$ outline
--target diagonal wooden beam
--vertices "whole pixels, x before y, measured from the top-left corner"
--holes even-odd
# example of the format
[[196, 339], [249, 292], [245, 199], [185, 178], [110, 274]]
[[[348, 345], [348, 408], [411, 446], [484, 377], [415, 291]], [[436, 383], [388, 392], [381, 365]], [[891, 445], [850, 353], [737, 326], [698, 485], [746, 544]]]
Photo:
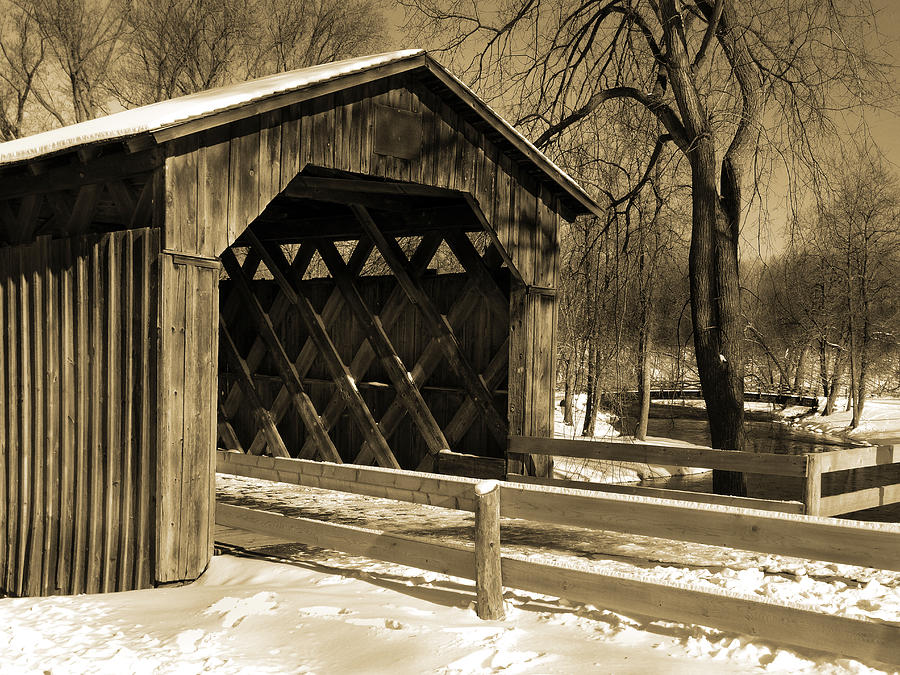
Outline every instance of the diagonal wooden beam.
[[31, 241], [35, 234], [37, 227], [37, 221], [43, 201], [43, 195], [36, 194], [23, 197], [18, 210], [17, 223], [18, 230], [15, 234], [15, 240], [21, 242]]
[[[445, 429], [445, 435], [451, 446], [456, 446], [461, 440], [477, 418], [477, 408], [468, 396], [462, 403]], [[492, 358], [482, 376], [489, 387], [492, 391], [505, 381], [508, 374], [509, 346], [509, 338], [508, 336]]]
[[[235, 383], [224, 398], [223, 408], [227, 419], [231, 419], [237, 411], [240, 405], [242, 396], [242, 389]], [[255, 372], [266, 353], [265, 343], [260, 336], [256, 336], [246, 360], [251, 372]], [[270, 315], [273, 321], [277, 326], [283, 320], [290, 303], [280, 294], [275, 300], [270, 310]], [[231, 323], [240, 307], [239, 297], [236, 288], [225, 302], [222, 313], [227, 323]], [[311, 260], [315, 249], [310, 246], [300, 249], [293, 263], [302, 275]], [[258, 255], [250, 251], [244, 261], [243, 268], [246, 275], [251, 278], [261, 262]], [[254, 454], [261, 454], [264, 446], [260, 445], [250, 452]], [[276, 417], [276, 423], [281, 419]], [[287, 400], [289, 406], [289, 396]]]
[[85, 232], [93, 218], [95, 209], [100, 193], [100, 185], [96, 184], [83, 185], [79, 190], [67, 222], [65, 228], [66, 232], [70, 235], [78, 235]]
[[[457, 327], [477, 308], [480, 295], [475, 280], [469, 279], [457, 301], [451, 307], [447, 316], [450, 324]], [[432, 339], [419, 357], [411, 372], [414, 381], [420, 388], [442, 361], [442, 353], [436, 339]], [[405, 416], [405, 409], [395, 400], [384, 414], [380, 422], [389, 438]], [[485, 252], [483, 260], [489, 269], [498, 269], [502, 264], [502, 259], [496, 251], [490, 249]], [[366, 445], [355, 459], [353, 463], [369, 464], [374, 456], [371, 449]], [[431, 470], [426, 462], [418, 468], [422, 470]], [[505, 344], [508, 349], [508, 338]], [[471, 401], [467, 396], [466, 401]], [[456, 444], [451, 440], [451, 445]], [[425, 458], [430, 461], [430, 456]]]
[[521, 273], [503, 244], [498, 234], [494, 228], [484, 215], [476, 199], [469, 193], [464, 193], [463, 198], [468, 205], [472, 213], [492, 242], [494, 250], [498, 253], [510, 271], [512, 278], [522, 284], [526, 283]]
[[509, 313], [509, 298], [501, 289], [482, 258], [464, 231], [455, 230], [446, 232], [445, 238], [450, 248], [469, 276], [477, 282], [479, 290], [487, 302], [489, 308], [504, 324], [508, 323]]
[[289, 298], [298, 311], [299, 316], [308, 333], [313, 340], [334, 381], [348, 399], [350, 412], [366, 438], [376, 446], [376, 456], [381, 466], [392, 468], [400, 468], [396, 458], [364, 401], [353, 377], [341, 358], [325, 327], [324, 323], [308, 299], [299, 288], [299, 284], [280, 248], [276, 247], [266, 248], [250, 230], [247, 234], [252, 246], [256, 249], [282, 290]]
[[[314, 342], [308, 337], [304, 343], [294, 363], [300, 377], [304, 379], [317, 358], [317, 350]], [[359, 273], [369, 256], [373, 247], [369, 241], [359, 241], [355, 247], [347, 264], [350, 271], [355, 274]], [[327, 300], [321, 315], [324, 323], [328, 328], [335, 321], [343, 304], [342, 295], [338, 289], [334, 289]], [[290, 406], [289, 394], [283, 386], [277, 394], [270, 411], [278, 424]], [[250, 454], [260, 454], [266, 439], [261, 433], [257, 433], [248, 450]], [[308, 459], [313, 456], [315, 449], [314, 440], [310, 437], [306, 441], [298, 457]], [[330, 431], [333, 425], [330, 415], [331, 403], [320, 416], [326, 429]], [[279, 297], [285, 304], [285, 308], [291, 308], [291, 303], [282, 292]], [[343, 402], [343, 397], [337, 393], [338, 398]], [[350, 371], [359, 379], [355, 370]], [[296, 275], [302, 277], [299, 268]], [[311, 247], [310, 254], [316, 250]]]
[[247, 279], [231, 249], [227, 249], [222, 255], [223, 264], [244, 302], [244, 307], [249, 310], [256, 324], [259, 334], [266, 343], [286, 389], [289, 391], [293, 405], [300, 416], [309, 434], [315, 438], [321, 458], [341, 464], [340, 455], [324, 428], [312, 402], [304, 389], [294, 365], [287, 355], [271, 321], [251, 288]]
[[217, 426], [219, 438], [224, 442], [226, 450], [235, 450], [244, 454], [244, 449], [233, 427], [228, 419], [224, 414], [224, 411], [220, 401], [218, 408], [218, 419]]
[[388, 336], [379, 318], [372, 314], [359, 292], [340, 255], [332, 242], [325, 241], [318, 244], [318, 249], [322, 258], [343, 294], [346, 303], [362, 327], [368, 342], [385, 369], [397, 393], [397, 398], [401, 400], [422, 436], [431, 454], [436, 455], [443, 449], [449, 449], [446, 439]]
[[238, 372], [239, 377], [238, 381], [251, 405], [253, 416], [259, 428], [265, 433], [269, 446], [274, 456], [290, 457], [276, 426], [258, 394], [249, 369], [245, 360], [241, 357], [224, 320], [220, 314], [220, 343], [225, 349], [226, 355], [234, 364]]
[[[419, 357], [411, 372], [412, 379], [420, 388], [443, 360], [443, 352], [436, 338], [432, 338]], [[459, 325], [478, 306], [480, 295], [473, 280], [469, 280], [460, 297], [452, 307], [448, 315], [448, 319], [452, 325]], [[380, 423], [386, 434], [391, 435], [403, 420], [406, 414], [406, 409], [399, 401], [395, 399], [382, 417]], [[365, 445], [353, 462], [359, 464], [369, 464], [374, 456], [372, 447]], [[421, 470], [428, 470], [428, 466], [421, 466]]]
[[13, 211], [8, 200], [0, 200], [0, 225], [3, 228], [5, 235], [1, 238], [5, 241], [13, 241], [15, 236], [15, 232], [17, 221], [17, 216]]
[[148, 179], [143, 186], [140, 192], [129, 220], [128, 225], [130, 229], [150, 226], [153, 207], [153, 179]]
[[[411, 266], [414, 275], [418, 278], [424, 271], [433, 258], [443, 240], [439, 233], [429, 233], [423, 237], [412, 257]], [[380, 314], [382, 324], [387, 330], [397, 321], [409, 303], [401, 287], [396, 286], [388, 297]], [[355, 353], [349, 367], [356, 381], [362, 380], [376, 358], [375, 353], [368, 341], [364, 340]], [[333, 395], [322, 415], [326, 428], [330, 429], [340, 418], [346, 405], [346, 401], [338, 389]], [[386, 438], [390, 438], [396, 427], [385, 426], [385, 419], [381, 418], [379, 425], [385, 433]], [[300, 455], [301, 459], [311, 451], [305, 443]], [[374, 449], [364, 442], [363, 449], [368, 447], [372, 452], [370, 460], [374, 458]], [[335, 289], [335, 293], [341, 295], [339, 289]]]
[[125, 225], [131, 222], [136, 206], [136, 201], [131, 189], [122, 179], [108, 181], [106, 187], [116, 206], [122, 224]]
[[451, 368], [460, 380], [467, 394], [476, 404], [492, 434], [500, 443], [507, 443], [508, 426], [497, 410], [491, 393], [480, 376], [465, 356], [454, 332], [446, 317], [441, 314], [417, 281], [412, 278], [409, 272], [409, 262], [395, 240], [388, 240], [380, 230], [364, 206], [352, 205], [352, 210], [392, 271], [398, 282], [418, 309], [425, 324], [432, 333]]

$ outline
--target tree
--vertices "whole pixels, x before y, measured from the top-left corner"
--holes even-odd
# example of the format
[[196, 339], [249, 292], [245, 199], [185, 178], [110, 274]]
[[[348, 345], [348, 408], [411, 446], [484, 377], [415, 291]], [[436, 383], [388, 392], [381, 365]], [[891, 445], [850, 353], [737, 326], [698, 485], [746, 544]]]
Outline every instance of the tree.
[[222, 85], [240, 76], [237, 62], [241, 54], [257, 45], [249, 33], [251, 15], [245, 2], [229, 0], [152, 0], [134, 5], [127, 14], [127, 37], [111, 89], [118, 100], [128, 106], [142, 105], [179, 96]]
[[383, 39], [384, 23], [379, 5], [373, 0], [154, 0], [133, 5], [127, 13], [127, 37], [123, 42], [123, 54], [111, 86], [114, 96], [126, 106], [140, 105], [179, 96], [238, 81], [339, 59], [365, 52], [375, 47]]
[[260, 0], [256, 14], [260, 22], [260, 65], [256, 66], [257, 71], [278, 72], [332, 61], [370, 52], [378, 48], [384, 38], [385, 25], [381, 7], [377, 0]]
[[855, 162], [845, 165], [838, 177], [833, 195], [821, 208], [810, 236], [822, 261], [822, 266], [841, 292], [834, 295], [832, 314], [842, 316], [845, 341], [846, 361], [849, 366], [849, 402], [853, 411], [850, 428], [858, 427], [865, 402], [872, 363], [879, 343], [891, 338], [896, 331], [897, 313], [895, 302], [899, 289], [895, 275], [900, 266], [900, 184], [879, 160], [864, 154]]
[[[872, 83], [887, 79], [868, 53], [871, 11], [860, 11], [855, 2], [804, 0], [787, 5], [776, 0], [737, 4], [729, 0], [586, 0], [572, 4], [541, 0], [512, 0], [494, 14], [456, 1], [408, 0], [416, 19], [458, 59], [467, 61], [474, 86], [519, 112], [518, 122], [537, 138], [536, 144], [563, 159], [574, 132], [584, 121], [602, 114], [610, 102], [621, 101], [652, 113], [651, 125], [659, 134], [649, 164], [655, 163], [663, 146], [672, 142], [687, 160], [692, 190], [691, 236], [689, 270], [695, 355], [708, 412], [713, 447], [743, 450], [743, 372], [738, 243], [749, 187], [755, 187], [754, 174], [765, 128], [778, 130], [764, 140], [794, 158], [811, 160], [818, 133], [832, 122], [822, 111], [857, 104], [873, 93]], [[714, 491], [745, 495], [747, 488], [740, 473], [714, 472]]]
[[[90, 119], [105, 111], [108, 78], [124, 29], [129, 6], [116, 0], [15, 0], [18, 6], [27, 16], [52, 59], [53, 70], [46, 75], [48, 82], [44, 94], [34, 88], [30, 91], [40, 105], [62, 125]], [[54, 96], [53, 90], [58, 85], [59, 94]]]
[[44, 62], [46, 53], [46, 43], [38, 33], [31, 17], [18, 6], [3, 1], [0, 8], [4, 15], [0, 22], [0, 142], [20, 137], [25, 130], [25, 120], [38, 72]]

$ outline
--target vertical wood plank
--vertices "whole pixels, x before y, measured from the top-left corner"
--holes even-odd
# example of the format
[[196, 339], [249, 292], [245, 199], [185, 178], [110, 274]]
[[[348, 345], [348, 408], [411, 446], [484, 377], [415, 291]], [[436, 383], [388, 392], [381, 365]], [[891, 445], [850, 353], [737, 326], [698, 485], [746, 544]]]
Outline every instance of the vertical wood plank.
[[165, 225], [165, 246], [170, 249], [192, 253], [198, 253], [198, 162], [199, 148], [198, 135], [194, 134], [171, 142], [166, 160], [165, 179], [166, 196]]
[[86, 585], [86, 592], [99, 592], [102, 587], [102, 574], [103, 552], [102, 545], [103, 505], [105, 494], [103, 451], [106, 402], [106, 393], [104, 384], [105, 366], [103, 333], [105, 304], [102, 281], [102, 250], [108, 245], [108, 241], [104, 240], [90, 247], [90, 269], [89, 273], [90, 299], [88, 306], [90, 314], [90, 333], [87, 345], [91, 355], [90, 387], [85, 393], [90, 423], [90, 434], [89, 439], [90, 453], [87, 471], [89, 509], [86, 514], [88, 525]]
[[186, 274], [183, 266], [174, 264], [170, 255], [163, 255], [161, 259], [161, 274], [159, 291], [162, 334], [160, 338], [158, 408], [162, 416], [158, 449], [156, 491], [157, 510], [156, 523], [156, 582], [178, 581], [178, 532], [180, 524], [182, 468], [184, 448], [184, 391]]
[[19, 465], [21, 461], [21, 446], [18, 434], [18, 419], [20, 410], [17, 343], [19, 339], [18, 333], [19, 317], [18, 303], [20, 276], [20, 259], [18, 253], [11, 249], [7, 258], [8, 262], [5, 293], [6, 299], [6, 319], [4, 326], [7, 347], [5, 375], [8, 406], [8, 425], [6, 429], [7, 446], [9, 450], [7, 472], [7, 498], [9, 502], [7, 529], [7, 572], [4, 587], [11, 592], [15, 592], [20, 568], [18, 562], [18, 538], [20, 490], [22, 485], [19, 481]]
[[47, 240], [43, 248], [43, 263], [42, 268], [45, 279], [43, 302], [44, 317], [42, 331], [45, 359], [45, 399], [46, 457], [44, 486], [45, 519], [44, 542], [44, 560], [41, 583], [42, 594], [50, 594], [56, 591], [56, 583], [59, 548], [61, 468], [60, 415], [60, 377], [59, 354], [61, 327], [59, 318], [58, 295], [59, 270], [61, 266], [60, 246], [51, 244]]
[[[102, 590], [107, 593], [115, 590], [118, 574], [118, 540], [120, 525], [121, 471], [123, 448], [121, 441], [121, 370], [122, 358], [120, 341], [122, 329], [120, 288], [121, 236], [112, 235], [106, 240], [105, 255], [101, 260], [105, 300], [105, 389], [106, 393], [104, 457], [105, 487]], [[185, 243], [192, 238], [185, 235]], [[196, 247], [196, 240], [189, 243]], [[192, 230], [195, 237], [196, 231], [195, 225]]]
[[229, 169], [231, 147], [227, 126], [210, 129], [203, 133], [198, 159], [198, 178], [199, 184], [197, 229], [197, 252], [203, 256], [214, 257], [227, 247], [229, 239], [228, 222]]
[[281, 190], [281, 123], [282, 111], [279, 109], [262, 114], [260, 118], [259, 171], [259, 212], [261, 212]]
[[313, 134], [313, 129], [312, 106], [309, 101], [299, 104], [299, 149], [298, 172], [302, 172], [305, 167], [312, 162]]
[[75, 403], [75, 433], [74, 502], [72, 593], [80, 593], [86, 590], [88, 529], [89, 507], [89, 487], [90, 421], [87, 415], [89, 410], [91, 359], [89, 348], [89, 322], [88, 313], [90, 305], [89, 286], [89, 251], [81, 242], [74, 246], [75, 263], [74, 278], [75, 340], [74, 365], [76, 394]]
[[[8, 484], [8, 469], [7, 456], [12, 454], [7, 437], [9, 422], [7, 415], [10, 398], [6, 380], [6, 374], [8, 370], [7, 353], [7, 336], [0, 330], [0, 538], [0, 591], [5, 590], [8, 571], [8, 552], [9, 530], [8, 507], [9, 503]], [[0, 248], [0, 326], [7, 326], [9, 321], [6, 311], [6, 289], [9, 282], [10, 263], [9, 258], [10, 247]]]
[[134, 477], [135, 451], [137, 444], [135, 440], [136, 431], [134, 423], [134, 395], [137, 385], [135, 378], [136, 365], [133, 356], [134, 335], [133, 330], [135, 310], [134, 301], [134, 264], [135, 232], [128, 231], [120, 235], [120, 252], [117, 276], [120, 280], [119, 294], [122, 320], [120, 327], [121, 335], [120, 340], [121, 350], [119, 359], [121, 376], [120, 411], [121, 429], [118, 440], [121, 456], [121, 491], [119, 501], [119, 523], [117, 547], [118, 569], [116, 579], [116, 589], [121, 591], [133, 588], [134, 496], [135, 492]]
[[300, 171], [300, 146], [301, 142], [300, 133], [300, 121], [301, 107], [298, 103], [286, 109], [281, 128], [281, 165], [280, 189], [283, 190], [287, 185]]
[[206, 276], [210, 284], [209, 315], [206, 319], [209, 332], [209, 345], [208, 354], [209, 362], [205, 367], [208, 378], [205, 396], [208, 408], [206, 447], [208, 448], [208, 458], [206, 470], [206, 488], [208, 492], [206, 517], [207, 523], [205, 559], [209, 562], [214, 554], [215, 508], [216, 493], [215, 484], [218, 384], [218, 340], [219, 274], [211, 272]]
[[150, 328], [157, 325], [156, 285], [160, 271], [158, 230], [154, 229], [146, 232], [141, 238], [140, 269], [135, 275], [140, 281], [139, 312], [135, 312], [139, 325], [136, 332], [141, 336], [135, 350], [141, 365], [139, 389], [140, 401], [138, 406], [140, 423], [139, 448], [138, 506], [135, 571], [136, 586], [144, 588], [153, 582], [152, 536], [153, 532], [152, 523], [156, 515], [150, 499], [156, 496], [155, 484], [156, 474], [154, 462], [158, 457], [156, 450], [158, 436], [156, 428], [157, 419], [163, 420], [156, 415], [157, 391], [157, 333]]
[[18, 318], [19, 330], [18, 338], [20, 375], [20, 439], [19, 486], [18, 575], [14, 591], [18, 596], [28, 593], [25, 580], [29, 573], [28, 540], [32, 525], [32, 496], [31, 492], [33, 465], [32, 417], [33, 413], [31, 369], [32, 365], [30, 343], [32, 339], [30, 319], [30, 291], [31, 279], [30, 250], [24, 247], [19, 249], [19, 314]]
[[59, 536], [59, 555], [56, 582], [58, 589], [68, 592], [72, 587], [71, 583], [73, 568], [72, 548], [74, 539], [75, 443], [76, 428], [75, 411], [76, 402], [75, 351], [76, 329], [74, 315], [74, 265], [71, 239], [66, 239], [62, 245], [59, 285], [61, 334], [60, 339], [60, 388], [61, 394], [60, 417], [60, 482], [61, 490]]
[[234, 123], [231, 127], [228, 212], [228, 244], [233, 243], [239, 234], [259, 213], [259, 118], [253, 117]]
[[174, 469], [180, 474], [180, 506], [176, 520], [178, 532], [176, 540], [177, 552], [177, 579], [187, 579], [191, 560], [191, 546], [197, 534], [190, 529], [196, 516], [196, 485], [193, 471], [195, 456], [198, 451], [196, 433], [200, 409], [198, 397], [197, 359], [199, 355], [198, 323], [196, 319], [199, 288], [199, 273], [197, 267], [190, 265], [176, 265], [177, 274], [184, 277], [183, 297], [184, 315], [184, 338], [183, 361], [176, 366], [183, 372], [183, 450], [180, 462], [173, 462]]

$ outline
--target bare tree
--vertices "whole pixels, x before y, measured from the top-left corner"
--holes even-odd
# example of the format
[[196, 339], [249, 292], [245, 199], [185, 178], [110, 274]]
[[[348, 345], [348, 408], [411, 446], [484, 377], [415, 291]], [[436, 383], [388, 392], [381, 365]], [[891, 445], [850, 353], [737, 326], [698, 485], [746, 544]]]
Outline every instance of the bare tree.
[[256, 12], [260, 47], [257, 62], [251, 66], [252, 73], [277, 72], [323, 63], [370, 52], [378, 48], [384, 40], [385, 23], [381, 5], [377, 0], [259, 0]]
[[[32, 88], [32, 96], [61, 124], [84, 121], [93, 117], [105, 110], [108, 77], [125, 27], [128, 5], [115, 0], [15, 0], [33, 24], [52, 61], [52, 69], [48, 69], [44, 89]], [[54, 89], [58, 89], [59, 95], [54, 95]]]
[[[501, 100], [513, 100], [519, 122], [535, 134], [538, 145], [552, 152], [567, 148], [574, 129], [587, 119], [601, 114], [611, 101], [624, 101], [650, 112], [660, 131], [656, 148], [672, 142], [688, 161], [692, 191], [692, 230], [689, 264], [695, 354], [707, 408], [713, 447], [743, 450], [743, 371], [738, 248], [743, 209], [756, 189], [754, 174], [765, 129], [774, 129], [764, 140], [794, 157], [814, 160], [814, 142], [831, 121], [823, 111], [857, 104], [873, 93], [871, 82], [884, 82], [883, 70], [869, 56], [872, 11], [856, 2], [820, 1], [735, 3], [730, 0], [590, 0], [570, 4], [539, 0], [514, 0], [494, 14], [457, 1], [409, 0], [415, 20], [468, 64], [475, 86]], [[715, 491], [743, 495], [747, 489], [740, 473], [715, 472]]]
[[0, 141], [10, 140], [21, 136], [24, 130], [26, 111], [33, 98], [33, 92], [38, 72], [45, 60], [46, 46], [44, 39], [39, 35], [32, 19], [19, 7], [8, 2], [1, 2], [0, 7], [4, 17], [0, 21]]
[[133, 6], [127, 15], [127, 31], [122, 58], [111, 85], [116, 98], [126, 105], [138, 105], [166, 99], [250, 78], [330, 61], [369, 50], [383, 40], [384, 19], [376, 0], [151, 0]]
[[898, 291], [895, 271], [900, 268], [900, 185], [878, 160], [865, 155], [854, 163], [845, 166], [839, 177], [834, 194], [821, 210], [811, 236], [826, 268], [839, 280], [843, 291], [835, 299], [839, 302], [832, 312], [843, 317], [847, 359], [849, 367], [849, 403], [853, 411], [850, 428], [858, 426], [864, 406], [876, 343], [894, 332], [898, 314], [895, 302]]

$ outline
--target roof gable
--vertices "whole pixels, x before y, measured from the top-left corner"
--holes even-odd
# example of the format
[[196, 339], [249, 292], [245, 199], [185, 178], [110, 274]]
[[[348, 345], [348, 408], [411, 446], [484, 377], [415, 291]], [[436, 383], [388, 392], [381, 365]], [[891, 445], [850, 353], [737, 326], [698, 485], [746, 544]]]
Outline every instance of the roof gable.
[[318, 65], [217, 88], [124, 111], [0, 144], [0, 166], [18, 164], [92, 144], [143, 138], [160, 143], [320, 95], [391, 75], [420, 69], [436, 80], [444, 93], [464, 102], [470, 117], [489, 129], [503, 150], [514, 154], [519, 162], [527, 162], [559, 187], [576, 213], [597, 213], [600, 207], [579, 185], [477, 96], [468, 87], [422, 50], [402, 50]]

